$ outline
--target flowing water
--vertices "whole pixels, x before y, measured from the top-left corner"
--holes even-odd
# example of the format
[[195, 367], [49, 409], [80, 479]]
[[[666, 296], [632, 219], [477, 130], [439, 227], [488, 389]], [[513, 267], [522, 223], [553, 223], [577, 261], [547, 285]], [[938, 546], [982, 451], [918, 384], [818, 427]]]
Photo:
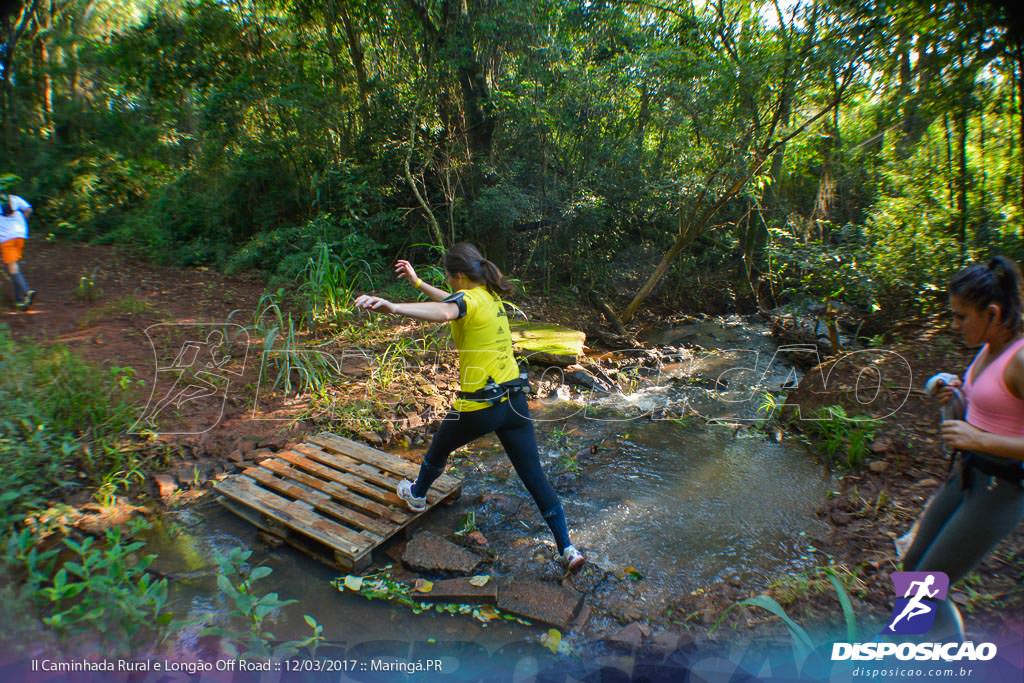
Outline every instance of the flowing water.
[[[574, 539], [596, 561], [610, 568], [634, 567], [652, 584], [676, 591], [693, 589], [715, 581], [774, 574], [809, 566], [814, 536], [828, 528], [814, 515], [829, 490], [829, 474], [803, 443], [757, 429], [764, 392], [780, 393], [800, 380], [798, 372], [775, 356], [776, 347], [766, 328], [742, 318], [703, 322], [665, 332], [661, 336], [714, 347], [710, 351], [691, 346], [671, 355], [660, 373], [646, 378], [640, 389], [628, 395], [594, 396], [579, 402], [534, 402], [531, 409], [537, 421], [542, 458], [562, 497]], [[522, 494], [523, 490], [515, 476], [484, 477], [478, 482], [472, 473], [465, 473], [467, 493], [494, 491]], [[485, 462], [501, 463], [504, 457], [494, 437], [482, 441]], [[547, 539], [546, 528], [531, 524], [538, 542]], [[666, 415], [683, 415], [682, 419], [666, 419]], [[486, 517], [496, 528], [501, 521]]]
[[[735, 317], [663, 331], [663, 341], [686, 343], [657, 376], [637, 374], [639, 384], [633, 393], [590, 397], [583, 401], [532, 401], [543, 462], [563, 500], [574, 539], [598, 565], [610, 570], [633, 566], [651, 589], [675, 594], [722, 580], [742, 580], [753, 575], [770, 576], [812, 566], [810, 539], [826, 527], [814, 515], [830, 487], [827, 472], [798, 441], [772, 439], [763, 431], [752, 428], [764, 390], [777, 392], [799, 379], [794, 369], [772, 360], [776, 348], [763, 325]], [[213, 554], [237, 545], [254, 549], [253, 562], [270, 566], [274, 572], [257, 586], [301, 602], [287, 609], [276, 636], [295, 639], [308, 633], [301, 614], [310, 612], [323, 624], [329, 639], [362, 641], [391, 638], [398, 634], [501, 645], [538, 631], [495, 621], [485, 629], [469, 618], [430, 614], [415, 616], [404, 609], [338, 592], [328, 582], [339, 573], [287, 547], [270, 549], [258, 540], [252, 527], [210, 501], [169, 514], [162, 532], [154, 534], [152, 550], [161, 554], [162, 569], [180, 577], [177, 593], [194, 617], [218, 610]], [[543, 559], [533, 551], [550, 544], [550, 535], [492, 435], [476, 442], [452, 459], [465, 484], [463, 498], [455, 507], [431, 511], [425, 525], [449, 534], [469, 510], [475, 512], [477, 525], [513, 572]], [[495, 494], [517, 503], [511, 507], [479, 501]], [[683, 419], [661, 419], [668, 415], [683, 415]]]

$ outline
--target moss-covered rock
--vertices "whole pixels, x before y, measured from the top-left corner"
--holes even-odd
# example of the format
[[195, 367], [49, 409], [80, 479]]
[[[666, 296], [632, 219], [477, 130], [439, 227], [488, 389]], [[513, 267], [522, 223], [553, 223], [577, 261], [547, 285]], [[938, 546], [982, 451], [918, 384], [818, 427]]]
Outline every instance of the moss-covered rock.
[[583, 347], [586, 337], [584, 332], [550, 323], [515, 321], [510, 326], [514, 350], [517, 355], [527, 358], [532, 364], [540, 364], [566, 366], [576, 363], [583, 352]]

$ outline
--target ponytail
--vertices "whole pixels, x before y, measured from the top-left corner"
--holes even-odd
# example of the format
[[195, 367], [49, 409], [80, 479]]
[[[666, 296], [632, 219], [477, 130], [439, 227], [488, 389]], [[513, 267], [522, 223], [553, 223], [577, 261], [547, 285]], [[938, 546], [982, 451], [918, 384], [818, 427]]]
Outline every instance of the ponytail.
[[486, 259], [482, 259], [480, 265], [480, 270], [484, 277], [484, 283], [488, 290], [493, 294], [508, 294], [513, 291], [513, 287], [508, 282], [498, 267], [492, 262]]
[[462, 273], [468, 276], [472, 281], [482, 283], [493, 295], [508, 294], [514, 290], [500, 270], [494, 263], [484, 258], [480, 252], [474, 245], [463, 242], [455, 245], [445, 253], [444, 263], [445, 269], [452, 274]]
[[950, 294], [961, 298], [979, 309], [983, 309], [992, 304], [998, 304], [1002, 312], [1001, 325], [1015, 333], [1021, 330], [1022, 302], [1024, 295], [1022, 291], [1022, 277], [1017, 265], [1010, 259], [1001, 255], [993, 258], [986, 264], [979, 263], [968, 267], [956, 274], [950, 282]]

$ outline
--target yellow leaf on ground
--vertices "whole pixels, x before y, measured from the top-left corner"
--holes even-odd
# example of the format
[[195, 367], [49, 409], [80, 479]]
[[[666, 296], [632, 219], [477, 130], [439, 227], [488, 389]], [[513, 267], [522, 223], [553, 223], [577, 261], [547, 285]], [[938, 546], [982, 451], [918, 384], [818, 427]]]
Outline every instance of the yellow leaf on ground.
[[473, 615], [478, 621], [487, 622], [500, 618], [499, 614], [493, 607], [485, 605], [473, 611]]
[[547, 632], [541, 636], [541, 644], [548, 649], [554, 654], [557, 654], [561, 643], [562, 636], [559, 630], [551, 628]]
[[486, 585], [489, 581], [491, 577], [488, 575], [477, 575], [472, 577], [468, 580], [469, 584], [470, 584], [476, 587], [482, 587]]
[[643, 579], [643, 576], [636, 567], [632, 566], [627, 566], [623, 571], [623, 578], [628, 578], [632, 580], [637, 581]]
[[424, 593], [428, 593], [432, 591], [433, 586], [433, 582], [425, 579], [416, 579], [413, 589], [415, 592]]
[[359, 576], [347, 575], [344, 580], [344, 587], [355, 592], [359, 592], [361, 588], [363, 579]]

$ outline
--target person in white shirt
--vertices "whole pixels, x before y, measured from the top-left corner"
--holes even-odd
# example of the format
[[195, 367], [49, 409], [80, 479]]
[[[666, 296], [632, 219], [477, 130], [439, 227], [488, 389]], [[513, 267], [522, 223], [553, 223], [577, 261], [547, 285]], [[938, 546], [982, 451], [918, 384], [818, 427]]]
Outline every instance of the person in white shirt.
[[19, 196], [0, 191], [0, 250], [3, 262], [13, 282], [15, 306], [22, 310], [27, 310], [31, 304], [36, 292], [30, 288], [19, 266], [19, 261], [22, 259], [25, 241], [28, 235], [28, 218], [32, 212], [32, 206]]

